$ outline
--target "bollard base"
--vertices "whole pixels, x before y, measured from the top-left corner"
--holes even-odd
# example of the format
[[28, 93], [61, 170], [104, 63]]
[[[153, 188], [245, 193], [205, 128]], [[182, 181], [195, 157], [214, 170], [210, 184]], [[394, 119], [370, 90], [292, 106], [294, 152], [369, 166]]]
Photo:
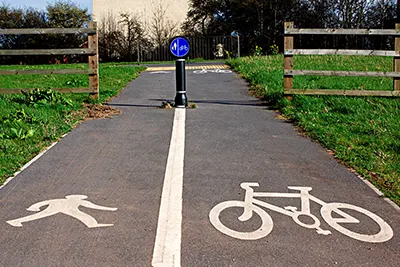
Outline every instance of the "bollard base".
[[175, 107], [180, 108], [182, 108], [187, 107], [187, 98], [186, 93], [181, 93], [177, 92], [175, 99]]

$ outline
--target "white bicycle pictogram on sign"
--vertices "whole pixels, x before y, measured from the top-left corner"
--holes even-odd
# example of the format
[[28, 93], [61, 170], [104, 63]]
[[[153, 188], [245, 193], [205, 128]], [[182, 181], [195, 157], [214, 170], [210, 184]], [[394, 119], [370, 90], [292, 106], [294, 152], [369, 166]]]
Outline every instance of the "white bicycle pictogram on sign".
[[195, 74], [199, 74], [216, 73], [232, 73], [232, 70], [226, 69], [203, 69], [201, 70], [196, 70], [192, 72]]
[[[389, 240], [393, 237], [393, 230], [382, 218], [369, 211], [354, 205], [343, 203], [327, 203], [310, 194], [311, 187], [288, 186], [289, 190], [297, 190], [301, 192], [297, 193], [254, 192], [253, 187], [259, 187], [258, 183], [245, 182], [241, 184], [241, 187], [246, 190], [244, 201], [227, 201], [216, 205], [210, 212], [209, 217], [212, 224], [215, 228], [225, 234], [237, 239], [246, 240], [256, 240], [266, 236], [273, 230], [273, 222], [271, 216], [264, 210], [259, 207], [260, 206], [291, 217], [300, 226], [311, 229], [315, 229], [318, 234], [327, 235], [331, 234], [331, 231], [321, 229], [320, 224], [320, 220], [314, 215], [310, 213], [310, 201], [313, 201], [322, 206], [320, 212], [324, 220], [333, 228], [345, 235], [360, 241], [375, 243], [385, 242]], [[221, 213], [226, 209], [237, 207], [245, 209], [242, 215], [238, 217], [239, 221], [244, 222], [248, 220], [253, 216], [253, 212], [257, 213], [260, 217], [262, 221], [261, 225], [257, 230], [250, 232], [243, 232], [234, 230], [224, 225], [219, 218]], [[360, 223], [359, 220], [341, 210], [341, 208], [358, 212], [372, 219], [380, 227], [379, 232], [371, 234], [363, 234], [354, 232], [341, 225], [347, 223], [351, 224]], [[299, 212], [296, 207], [288, 206], [283, 208], [269, 203], [254, 199], [254, 197], [275, 198], [299, 198], [301, 201], [301, 209]], [[306, 216], [314, 222], [310, 224], [300, 221], [299, 216]], [[341, 216], [340, 218], [332, 217], [333, 214]]]

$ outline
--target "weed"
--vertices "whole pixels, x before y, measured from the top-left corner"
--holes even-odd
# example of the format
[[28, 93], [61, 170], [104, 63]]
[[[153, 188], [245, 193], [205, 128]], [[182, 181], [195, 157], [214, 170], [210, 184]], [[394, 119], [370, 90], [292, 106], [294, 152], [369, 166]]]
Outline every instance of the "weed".
[[160, 107], [160, 108], [165, 109], [170, 109], [175, 107], [175, 103], [170, 101], [163, 101]]
[[58, 103], [69, 106], [72, 106], [72, 101], [69, 99], [65, 97], [60, 93], [52, 90], [51, 89], [43, 90], [39, 89], [35, 89], [30, 91], [26, 91], [22, 90], [22, 92], [25, 97], [25, 102], [29, 105], [34, 105], [36, 108], [38, 105], [49, 104], [53, 104]]
[[189, 102], [187, 105], [187, 108], [192, 109], [196, 109], [197, 107], [196, 103]]
[[253, 51], [253, 56], [261, 56], [262, 54], [262, 49], [263, 51], [262, 47], [256, 46], [254, 52]]
[[11, 132], [15, 135], [8, 138], [12, 139], [10, 138], [16, 138], [22, 140], [26, 139], [33, 136], [36, 130], [30, 129], [26, 131], [25, 131], [21, 128], [18, 130], [14, 128], [11, 128]]
[[274, 44], [269, 47], [269, 51], [268, 51], [270, 55], [278, 55], [279, 53], [279, 47], [275, 44]]
[[26, 114], [26, 111], [23, 109], [19, 109], [21, 110], [18, 110], [14, 113], [12, 113], [7, 117], [4, 119], [2, 123], [5, 124], [10, 123], [14, 123], [23, 122], [32, 123], [36, 122], [37, 119]]
[[[176, 107], [174, 102], [170, 101], [163, 101], [161, 105], [160, 104], [160, 108], [165, 109], [169, 109], [174, 108]], [[192, 102], [188, 102], [186, 106], [186, 108], [191, 109], [196, 109], [197, 107], [197, 105], [196, 104]]]
[[69, 80], [64, 84], [67, 86], [82, 87], [85, 83], [84, 81], [80, 79], [74, 78], [75, 79]]
[[232, 56], [233, 52], [229, 52], [228, 50], [225, 50], [226, 59], [229, 60], [233, 57]]

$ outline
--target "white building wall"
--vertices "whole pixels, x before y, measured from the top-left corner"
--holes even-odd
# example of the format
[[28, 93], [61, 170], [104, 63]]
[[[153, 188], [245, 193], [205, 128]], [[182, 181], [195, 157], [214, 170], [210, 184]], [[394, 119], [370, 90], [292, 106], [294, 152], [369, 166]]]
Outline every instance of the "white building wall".
[[109, 12], [115, 15], [119, 15], [121, 12], [126, 13], [131, 13], [135, 15], [139, 16], [144, 23], [149, 24], [151, 21], [154, 9], [161, 3], [166, 10], [166, 19], [170, 20], [174, 22], [181, 23], [185, 20], [187, 14], [189, 3], [188, 5], [189, 0], [92, 0], [92, 11], [93, 19], [97, 21], [101, 21], [103, 17], [106, 17]]

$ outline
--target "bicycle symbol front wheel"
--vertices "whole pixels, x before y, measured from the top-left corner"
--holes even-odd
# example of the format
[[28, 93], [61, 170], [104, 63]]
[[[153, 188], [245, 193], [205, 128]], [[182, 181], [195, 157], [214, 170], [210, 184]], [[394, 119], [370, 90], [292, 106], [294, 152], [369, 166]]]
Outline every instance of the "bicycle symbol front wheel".
[[210, 221], [215, 228], [221, 232], [234, 238], [245, 240], [256, 240], [264, 237], [268, 235], [272, 231], [273, 227], [273, 222], [271, 216], [266, 212], [262, 209], [254, 205], [253, 204], [252, 211], [259, 215], [262, 221], [261, 226], [257, 229], [251, 232], [244, 232], [236, 231], [224, 225], [220, 220], [220, 213], [226, 209], [231, 208], [239, 207], [240, 208], [244, 208], [246, 204], [242, 201], [227, 201], [219, 204], [214, 207], [210, 212], [209, 217]]
[[232, 70], [226, 69], [219, 69], [215, 71], [218, 73], [232, 73]]
[[[354, 205], [343, 203], [329, 203], [322, 206], [321, 209], [321, 214], [324, 219], [331, 227], [345, 235], [360, 241], [375, 243], [380, 243], [385, 242], [389, 240], [393, 237], [393, 231], [391, 227], [382, 219], [380, 217], [369, 211]], [[339, 209], [347, 209], [355, 211], [363, 214], [371, 219], [377, 223], [380, 228], [379, 232], [375, 234], [367, 235], [369, 234], [362, 234], [351, 231], [347, 229], [338, 223], [345, 224], [347, 219], [339, 218], [333, 218], [331, 213], [335, 212], [340, 215], [340, 212], [347, 216], [349, 215]], [[352, 223], [351, 221], [347, 223]]]

